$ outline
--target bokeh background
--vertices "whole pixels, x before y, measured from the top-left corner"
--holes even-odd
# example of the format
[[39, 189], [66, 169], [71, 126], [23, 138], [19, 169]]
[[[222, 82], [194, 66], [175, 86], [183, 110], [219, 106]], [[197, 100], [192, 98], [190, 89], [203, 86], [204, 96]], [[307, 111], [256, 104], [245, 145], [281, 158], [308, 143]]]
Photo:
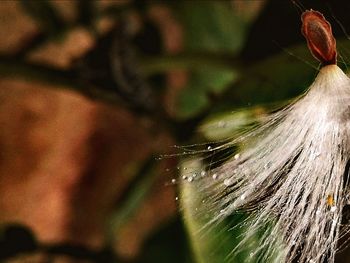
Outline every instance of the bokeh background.
[[[180, 153], [175, 145], [218, 141], [230, 136], [243, 125], [257, 120], [272, 108], [302, 93], [310, 84], [317, 73], [318, 63], [310, 55], [300, 31], [300, 13], [306, 9], [312, 8], [323, 12], [332, 24], [338, 43], [340, 66], [347, 70], [347, 64], [350, 60], [350, 45], [347, 32], [350, 28], [350, 2], [346, 0], [331, 1], [309, 0], [292, 1], [286, 0], [186, 0], [167, 1], [125, 0], [1, 0], [0, 8], [0, 260], [10, 262], [129, 262], [151, 263], [196, 262], [178, 204], [179, 200], [178, 158], [165, 156]], [[337, 262], [350, 262], [350, 256], [345, 252], [339, 255]]]

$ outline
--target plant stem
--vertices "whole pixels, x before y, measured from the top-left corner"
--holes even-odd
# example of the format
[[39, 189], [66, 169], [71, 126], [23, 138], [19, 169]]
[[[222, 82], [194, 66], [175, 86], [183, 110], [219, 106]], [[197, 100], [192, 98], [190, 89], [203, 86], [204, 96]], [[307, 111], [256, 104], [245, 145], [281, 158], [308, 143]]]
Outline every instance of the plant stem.
[[48, 87], [73, 90], [86, 96], [91, 99], [101, 101], [108, 104], [114, 104], [112, 105], [120, 104], [120, 99], [117, 93], [100, 89], [86, 83], [81, 82], [77, 73], [75, 70], [64, 70], [44, 65], [32, 63], [14, 59], [10, 57], [0, 56], [0, 76], [5, 78], [20, 79], [32, 81], [37, 81], [48, 84]]
[[194, 69], [207, 68], [222, 69], [231, 70], [239, 67], [239, 63], [236, 58], [231, 55], [223, 54], [208, 53], [202, 54], [192, 54], [182, 53], [184, 54], [172, 55], [168, 55], [156, 57], [142, 57], [140, 60], [141, 68], [145, 75], [152, 75], [152, 74], [165, 72], [170, 70], [181, 69], [193, 70]]

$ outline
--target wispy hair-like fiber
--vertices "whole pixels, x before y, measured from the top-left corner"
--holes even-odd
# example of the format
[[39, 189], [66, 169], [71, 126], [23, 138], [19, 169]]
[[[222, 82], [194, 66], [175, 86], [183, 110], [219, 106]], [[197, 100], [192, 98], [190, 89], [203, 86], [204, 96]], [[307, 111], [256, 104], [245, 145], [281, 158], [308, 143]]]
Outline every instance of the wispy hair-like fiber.
[[276, 262], [312, 262], [316, 263], [333, 262], [340, 234], [342, 210], [346, 202], [346, 189], [348, 185], [348, 166], [350, 154], [350, 80], [337, 65], [329, 65], [322, 68], [307, 92], [293, 103], [267, 117], [265, 121], [257, 127], [233, 140], [220, 149], [238, 144], [240, 152], [223, 164], [210, 170], [210, 176], [206, 176], [196, 181], [201, 192], [207, 196], [204, 210], [213, 212], [215, 215], [211, 223], [219, 222], [238, 211], [253, 211], [252, 216], [244, 223], [248, 225], [244, 238], [237, 247], [232, 249], [232, 254], [237, 253], [262, 226], [270, 225], [267, 232], [262, 237], [261, 242], [254, 254], [259, 255], [258, 262], [265, 262], [273, 254]]

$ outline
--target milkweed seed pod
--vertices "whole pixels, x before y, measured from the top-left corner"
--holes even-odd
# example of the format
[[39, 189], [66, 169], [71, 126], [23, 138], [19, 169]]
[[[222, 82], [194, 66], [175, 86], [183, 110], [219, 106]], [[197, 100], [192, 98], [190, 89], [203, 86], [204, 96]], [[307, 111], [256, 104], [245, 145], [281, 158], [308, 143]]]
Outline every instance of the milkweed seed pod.
[[350, 79], [336, 64], [336, 46], [330, 25], [320, 12], [309, 10], [302, 14], [302, 32], [314, 57], [321, 62], [322, 66], [316, 78], [304, 95], [286, 107], [270, 115], [259, 125], [249, 132], [245, 132], [225, 145], [221, 145], [217, 149], [224, 149], [233, 145], [239, 145], [240, 151], [223, 164], [206, 172], [211, 175], [196, 180], [196, 186], [206, 197], [202, 211], [212, 211], [213, 215], [208, 226], [221, 222], [239, 211], [251, 212], [249, 219], [244, 222], [246, 231], [239, 244], [232, 248], [231, 256], [245, 247], [253, 235], [264, 226], [267, 230], [261, 234], [259, 246], [253, 251], [251, 256], [259, 255], [254, 262], [312, 262], [317, 263], [334, 262], [338, 241], [341, 235], [342, 211], [346, 201], [346, 190], [348, 186], [348, 174], [350, 151]]

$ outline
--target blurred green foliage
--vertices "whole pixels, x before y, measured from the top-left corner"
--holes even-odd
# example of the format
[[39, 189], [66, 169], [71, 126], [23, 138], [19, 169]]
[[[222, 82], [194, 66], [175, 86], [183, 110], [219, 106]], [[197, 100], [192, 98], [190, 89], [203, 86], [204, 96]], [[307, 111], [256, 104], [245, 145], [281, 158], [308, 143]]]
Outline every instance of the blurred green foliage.
[[[227, 54], [232, 56], [237, 54], [243, 43], [245, 32], [247, 26], [237, 15], [231, 7], [230, 2], [224, 2], [217, 3], [213, 1], [204, 1], [199, 4], [195, 1], [184, 1], [186, 2], [176, 4], [174, 10], [185, 29], [185, 48], [184, 52], [204, 53], [206, 52]], [[183, 118], [189, 117], [197, 114], [208, 106], [209, 100], [207, 96], [211, 93], [218, 94], [222, 93], [237, 77], [237, 72], [233, 69], [217, 69], [208, 65], [203, 64], [200, 69], [196, 69], [191, 72], [191, 78], [187, 86], [183, 91], [179, 98], [178, 115]]]

